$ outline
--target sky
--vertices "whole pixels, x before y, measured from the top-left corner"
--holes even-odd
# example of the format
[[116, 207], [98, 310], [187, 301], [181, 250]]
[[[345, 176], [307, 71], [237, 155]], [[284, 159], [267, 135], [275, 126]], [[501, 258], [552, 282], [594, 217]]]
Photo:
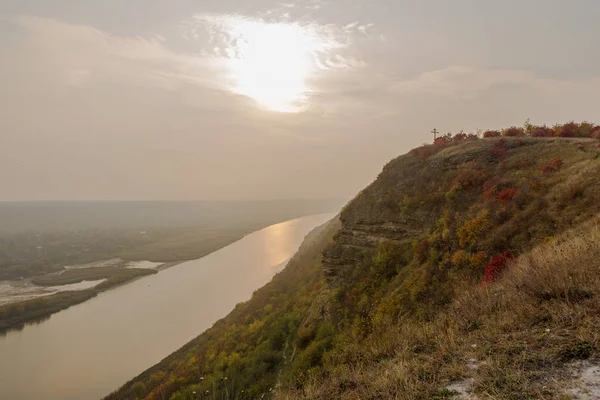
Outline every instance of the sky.
[[531, 122], [551, 124], [573, 120], [599, 122], [600, 64], [600, 3], [596, 0], [282, 0], [1, 0], [0, 13], [0, 201], [35, 200], [232, 200], [326, 198], [350, 198], [373, 180], [387, 161], [431, 139], [431, 129], [448, 132], [494, 129]]

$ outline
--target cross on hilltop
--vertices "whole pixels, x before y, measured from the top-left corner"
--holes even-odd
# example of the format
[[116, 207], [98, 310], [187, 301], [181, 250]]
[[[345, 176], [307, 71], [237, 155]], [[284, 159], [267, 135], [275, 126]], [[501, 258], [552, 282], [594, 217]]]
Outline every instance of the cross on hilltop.
[[434, 142], [437, 138], [437, 134], [441, 132], [437, 131], [438, 130], [434, 128], [431, 132], [434, 136]]

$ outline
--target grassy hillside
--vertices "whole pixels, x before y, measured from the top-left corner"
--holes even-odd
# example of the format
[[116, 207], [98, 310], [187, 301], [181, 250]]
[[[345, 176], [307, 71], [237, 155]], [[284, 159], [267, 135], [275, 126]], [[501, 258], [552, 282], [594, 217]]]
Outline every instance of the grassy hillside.
[[112, 399], [175, 399], [200, 398], [219, 399], [290, 398], [333, 399], [424, 399], [452, 397], [453, 390], [466, 387], [485, 399], [564, 398], [559, 383], [569, 378], [560, 369], [572, 360], [593, 357], [598, 353], [598, 292], [597, 233], [592, 223], [600, 211], [600, 147], [592, 137], [599, 131], [589, 123], [551, 127], [509, 128], [502, 133], [486, 132], [482, 140], [473, 135], [446, 136], [390, 162], [377, 179], [344, 208], [340, 216], [341, 226], [331, 241], [333, 226], [321, 233], [320, 239], [306, 244], [294, 263], [255, 296], [190, 344], [108, 397]]
[[320, 261], [322, 250], [339, 228], [339, 221], [334, 220], [312, 231], [286, 268], [264, 287], [256, 291], [249, 302], [240, 304], [225, 318], [217, 322], [214, 326], [179, 350], [111, 395], [106, 399], [133, 399], [138, 398], [173, 399], [191, 397], [193, 392], [206, 394], [207, 389], [211, 396], [241, 396], [243, 391], [244, 398], [254, 398], [270, 391], [278, 378], [281, 365], [285, 364], [293, 358], [293, 344], [299, 329], [309, 312], [311, 305], [321, 292], [324, 284]]
[[455, 299], [434, 318], [424, 321], [406, 317], [376, 325], [367, 340], [356, 342], [348, 341], [328, 354], [323, 368], [300, 385], [288, 385], [277, 393], [277, 399], [440, 399], [449, 398], [494, 399], [597, 399], [592, 395], [573, 398], [569, 393], [585, 393], [585, 388], [579, 389], [573, 380], [578, 360], [594, 360], [597, 366], [600, 344], [600, 215], [591, 221], [546, 244], [541, 245], [508, 264], [505, 272], [493, 284], [477, 285], [459, 284]]

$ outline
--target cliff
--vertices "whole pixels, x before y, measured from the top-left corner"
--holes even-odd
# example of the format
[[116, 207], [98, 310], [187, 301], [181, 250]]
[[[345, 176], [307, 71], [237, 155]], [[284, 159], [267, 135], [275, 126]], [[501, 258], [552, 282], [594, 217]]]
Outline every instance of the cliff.
[[479, 396], [483, 398], [566, 398], [565, 388], [575, 384], [572, 377], [563, 371], [586, 367], [598, 354], [600, 314], [600, 276], [597, 222], [600, 209], [600, 149], [594, 139], [513, 137], [480, 139], [463, 135], [418, 148], [390, 162], [376, 179], [342, 210], [339, 219], [314, 232], [288, 267], [269, 284], [208, 331], [113, 394], [107, 399], [182, 399], [202, 395], [208, 398], [249, 399], [257, 398], [356, 399], [422, 399]]

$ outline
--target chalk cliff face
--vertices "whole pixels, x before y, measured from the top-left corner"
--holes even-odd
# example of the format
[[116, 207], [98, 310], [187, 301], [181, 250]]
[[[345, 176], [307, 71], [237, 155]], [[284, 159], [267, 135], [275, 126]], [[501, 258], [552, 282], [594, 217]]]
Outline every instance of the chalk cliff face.
[[[473, 141], [461, 145], [459, 149], [453, 148], [445, 149], [428, 157], [420, 154], [418, 149], [396, 159], [387, 164], [378, 178], [345, 207], [340, 216], [342, 230], [336, 235], [334, 244], [328, 247], [324, 253], [324, 270], [331, 283], [335, 283], [334, 277], [342, 277], [367, 252], [374, 250], [382, 243], [389, 242], [399, 244], [410, 243], [424, 234], [428, 228], [439, 216], [440, 207], [445, 199], [438, 196], [441, 188], [446, 189], [452, 178], [463, 165], [478, 159], [484, 168], [489, 168], [497, 162], [491, 154], [492, 143]], [[433, 204], [426, 202], [418, 203], [419, 199], [433, 196], [436, 200]], [[415, 197], [418, 202], [410, 204]]]
[[351, 285], [366, 275], [383, 246], [396, 249], [396, 273], [388, 293], [403, 299], [409, 285], [412, 292], [411, 303], [416, 304], [420, 299], [436, 297], [432, 291], [444, 292], [452, 279], [478, 279], [482, 276], [485, 263], [494, 255], [508, 250], [521, 253], [585, 220], [599, 210], [599, 204], [591, 199], [600, 194], [600, 186], [594, 176], [599, 167], [597, 142], [590, 140], [507, 138], [488, 140], [466, 140], [457, 144], [418, 148], [389, 162], [375, 181], [358, 194], [340, 213], [341, 228], [323, 254], [323, 269], [329, 286], [334, 289]]
[[348, 216], [343, 214], [341, 218], [343, 227], [335, 238], [335, 242], [324, 251], [323, 258], [323, 270], [330, 284], [335, 284], [336, 279], [344, 276], [364, 255], [364, 251], [373, 251], [383, 242], [403, 243], [409, 242], [424, 232], [424, 224], [419, 220], [407, 218], [402, 221], [392, 222], [350, 222], [346, 219]]

